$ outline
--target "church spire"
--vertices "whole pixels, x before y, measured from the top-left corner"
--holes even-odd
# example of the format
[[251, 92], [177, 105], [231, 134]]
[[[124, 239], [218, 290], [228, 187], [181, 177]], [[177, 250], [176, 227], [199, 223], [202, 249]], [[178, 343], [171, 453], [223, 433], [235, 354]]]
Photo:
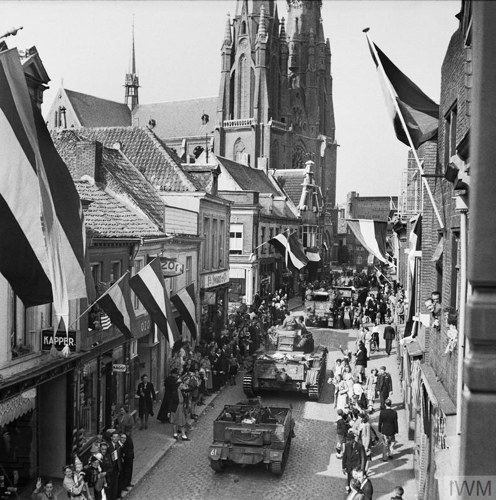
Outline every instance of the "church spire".
[[232, 43], [231, 26], [230, 19], [230, 15], [228, 11], [227, 16], [226, 23], [224, 40], [224, 44], [230, 46]]
[[125, 103], [132, 111], [139, 103], [139, 98], [138, 94], [139, 84], [139, 78], [137, 74], [136, 67], [135, 47], [134, 26], [134, 17], [133, 15], [132, 33], [132, 37], [131, 54], [129, 71], [126, 75], [125, 80]]
[[264, 39], [267, 37], [267, 30], [265, 22], [265, 8], [263, 4], [262, 4], [260, 8], [260, 17], [259, 21], [258, 34], [259, 38]]

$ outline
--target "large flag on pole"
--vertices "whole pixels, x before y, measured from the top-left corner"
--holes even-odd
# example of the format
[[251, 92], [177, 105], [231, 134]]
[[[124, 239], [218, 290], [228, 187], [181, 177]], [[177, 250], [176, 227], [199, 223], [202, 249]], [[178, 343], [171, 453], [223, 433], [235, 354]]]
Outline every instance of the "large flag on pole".
[[379, 260], [385, 263], [389, 263], [389, 262], [386, 250], [386, 244], [387, 224], [386, 222], [364, 219], [347, 219], [348, 225], [356, 237], [362, 245], [365, 248]]
[[0, 52], [0, 219], [0, 271], [5, 277], [15, 293], [27, 307], [53, 302], [55, 313], [58, 319], [63, 318], [68, 329], [69, 300], [87, 297], [84, 269], [85, 235], [80, 201], [69, 171], [55, 149], [41, 113], [30, 97], [21, 63], [16, 48]]
[[[394, 128], [397, 138], [406, 145], [410, 145], [398, 113], [399, 108], [410, 134], [413, 144], [416, 149], [422, 144], [436, 136], [438, 130], [439, 116], [439, 106], [422, 91], [418, 86], [396, 67], [392, 61], [383, 53], [379, 47], [367, 38], [372, 57], [377, 68], [379, 69], [379, 62], [376, 57], [376, 53], [382, 65], [384, 72], [379, 72], [381, 84], [390, 113], [393, 119]], [[391, 100], [394, 96], [398, 105], [398, 109]]]
[[[132, 338], [132, 329], [134, 325], [135, 315], [129, 291], [129, 275], [127, 272], [115, 283], [98, 299], [98, 303], [108, 317], [111, 323], [115, 325], [128, 338]], [[104, 323], [105, 318], [102, 314], [101, 323], [102, 329], [106, 329], [110, 326], [108, 320], [106, 323], [109, 325], [105, 328]]]
[[283, 233], [277, 235], [267, 242], [272, 245], [286, 258], [286, 262], [288, 262], [298, 270], [300, 270], [308, 264], [308, 260], [303, 247], [297, 236], [296, 232], [295, 232], [288, 236]]
[[180, 339], [180, 335], [177, 326], [173, 317], [171, 304], [166, 290], [165, 283], [159, 258], [155, 258], [136, 275], [129, 279], [129, 283], [131, 288], [135, 293], [149, 314], [152, 320], [157, 326], [168, 340], [171, 347], [173, 346], [176, 340]]
[[193, 338], [196, 339], [197, 337], [196, 305], [195, 288], [193, 283], [178, 291], [175, 295], [171, 296], [171, 301], [175, 306], [188, 328]]

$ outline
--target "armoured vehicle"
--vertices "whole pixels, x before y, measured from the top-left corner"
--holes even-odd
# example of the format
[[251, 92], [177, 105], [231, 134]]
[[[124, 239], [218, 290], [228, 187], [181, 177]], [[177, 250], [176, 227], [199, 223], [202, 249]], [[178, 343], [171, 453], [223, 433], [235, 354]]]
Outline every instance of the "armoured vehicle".
[[246, 464], [264, 463], [273, 474], [282, 475], [288, 458], [292, 438], [294, 434], [294, 421], [292, 417], [292, 408], [286, 407], [262, 406], [260, 399], [243, 401], [233, 405], [225, 405], [222, 411], [213, 424], [213, 442], [209, 450], [210, 467], [216, 472], [222, 472], [229, 463]]
[[313, 343], [313, 338], [302, 338], [299, 330], [292, 330], [288, 331], [280, 329], [277, 333], [277, 350], [265, 352], [254, 356], [252, 367], [247, 370], [243, 380], [243, 389], [248, 398], [263, 391], [281, 391], [300, 392], [307, 395], [310, 400], [319, 400], [322, 386], [326, 377], [327, 348], [319, 346], [315, 349]]
[[334, 298], [333, 294], [323, 290], [314, 291], [312, 290], [308, 290], [305, 296], [305, 309], [312, 324], [319, 325], [323, 325], [331, 327], [333, 326], [333, 312]]

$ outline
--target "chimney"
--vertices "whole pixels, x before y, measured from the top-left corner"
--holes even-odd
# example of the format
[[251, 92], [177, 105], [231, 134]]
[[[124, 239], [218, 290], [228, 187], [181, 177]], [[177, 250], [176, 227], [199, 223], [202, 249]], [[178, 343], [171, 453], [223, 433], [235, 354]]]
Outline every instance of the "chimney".
[[102, 180], [101, 170], [103, 147], [102, 143], [95, 141], [81, 141], [76, 144], [76, 169], [75, 180], [80, 180], [82, 176], [86, 175], [92, 177], [97, 182]]

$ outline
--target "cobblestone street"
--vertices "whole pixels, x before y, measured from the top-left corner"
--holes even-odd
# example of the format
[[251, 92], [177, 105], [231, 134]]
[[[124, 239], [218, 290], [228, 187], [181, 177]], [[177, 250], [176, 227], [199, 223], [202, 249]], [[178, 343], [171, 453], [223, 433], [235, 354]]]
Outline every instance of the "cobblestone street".
[[[214, 407], [208, 408], [190, 434], [191, 442], [177, 442], [127, 498], [132, 500], [191, 499], [250, 499], [254, 498], [275, 499], [335, 499], [340, 500], [345, 498], [344, 483], [340, 462], [333, 453], [335, 442], [335, 413], [330, 386], [326, 384], [319, 403], [307, 401], [305, 397], [295, 394], [263, 394], [263, 404], [282, 405], [292, 404], [296, 423], [296, 437], [293, 441], [285, 472], [281, 478], [273, 476], [262, 466], [247, 466], [231, 465], [224, 473], [216, 474], [209, 467], [208, 450], [212, 440], [212, 426], [223, 405], [239, 401], [244, 398], [241, 385], [238, 380], [238, 385], [226, 388], [214, 401]], [[339, 352], [339, 345], [352, 346], [355, 338], [355, 332], [350, 330], [313, 330], [315, 341], [329, 347], [328, 368], [332, 366]], [[387, 465], [387, 471], [381, 461], [380, 471], [385, 477], [380, 479], [372, 474], [375, 489], [379, 494], [373, 498], [383, 498], [380, 493], [388, 494], [394, 484], [394, 480], [390, 475], [396, 476], [391, 463]], [[384, 362], [383, 353], [375, 354], [372, 361], [374, 365]], [[166, 425], [163, 432], [171, 432], [170, 426]], [[378, 465], [376, 461], [371, 470]], [[393, 362], [393, 356], [387, 360]], [[405, 481], [409, 474], [404, 474]]]

